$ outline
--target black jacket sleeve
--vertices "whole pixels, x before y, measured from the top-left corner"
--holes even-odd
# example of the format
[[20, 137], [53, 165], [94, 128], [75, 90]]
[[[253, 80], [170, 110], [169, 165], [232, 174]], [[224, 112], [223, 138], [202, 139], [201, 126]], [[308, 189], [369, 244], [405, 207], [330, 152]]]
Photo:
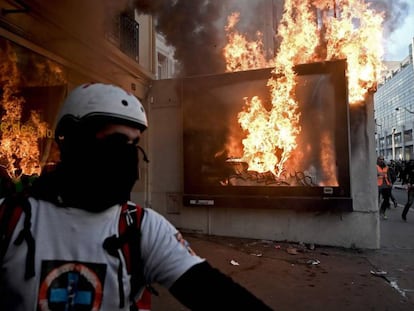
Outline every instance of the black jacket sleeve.
[[203, 262], [192, 267], [175, 282], [170, 289], [170, 293], [178, 300], [189, 309], [197, 311], [210, 310], [224, 310], [228, 311], [232, 310], [267, 311], [272, 309], [246, 289], [218, 270], [214, 268], [207, 262]]

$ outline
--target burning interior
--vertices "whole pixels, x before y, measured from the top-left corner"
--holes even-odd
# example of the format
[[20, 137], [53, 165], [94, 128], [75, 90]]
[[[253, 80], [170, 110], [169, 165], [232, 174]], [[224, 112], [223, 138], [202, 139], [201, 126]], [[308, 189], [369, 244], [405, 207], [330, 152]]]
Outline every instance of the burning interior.
[[[243, 205], [254, 206], [260, 198], [260, 206], [274, 207], [288, 204], [306, 207], [319, 206], [352, 209], [350, 182], [349, 115], [348, 88], [346, 74], [346, 60], [298, 65], [294, 67], [296, 81], [293, 92], [297, 105], [294, 110], [294, 114], [290, 114], [289, 107], [274, 114], [267, 82], [273, 74], [270, 69], [250, 70], [211, 76], [204, 76], [182, 79], [184, 168], [184, 204], [192, 206], [209, 205]], [[285, 121], [290, 118], [289, 124]]]
[[53, 123], [59, 104], [66, 94], [67, 86], [64, 68], [51, 60], [0, 37], [0, 54], [2, 61], [0, 68], [0, 137], [1, 141], [0, 150], [1, 186], [0, 193], [5, 194], [6, 181], [18, 182], [25, 177], [34, 177], [39, 175], [45, 166], [58, 159], [57, 149], [54, 145]]

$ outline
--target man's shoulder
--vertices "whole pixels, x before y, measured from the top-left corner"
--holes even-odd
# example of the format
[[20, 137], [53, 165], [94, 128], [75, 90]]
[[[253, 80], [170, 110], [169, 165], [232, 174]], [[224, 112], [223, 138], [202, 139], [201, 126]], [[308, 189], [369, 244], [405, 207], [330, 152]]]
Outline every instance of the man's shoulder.
[[160, 222], [167, 221], [167, 220], [162, 214], [155, 210], [149, 207], [141, 207], [143, 211], [143, 221]]
[[136, 206], [138, 208], [142, 210], [142, 222], [146, 222], [147, 223], [149, 222], [153, 224], [158, 223], [166, 222], [170, 223], [169, 222], [164, 215], [150, 207], [144, 206], [138, 203], [132, 201], [128, 201], [128, 204], [132, 206]]

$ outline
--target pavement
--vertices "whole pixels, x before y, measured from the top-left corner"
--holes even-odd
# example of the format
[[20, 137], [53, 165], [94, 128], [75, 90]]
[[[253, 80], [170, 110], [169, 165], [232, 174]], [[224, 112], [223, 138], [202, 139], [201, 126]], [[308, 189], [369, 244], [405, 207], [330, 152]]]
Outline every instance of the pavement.
[[401, 181], [397, 181], [393, 184], [393, 188], [401, 189], [405, 189], [405, 187], [402, 183]]
[[[275, 310], [316, 311], [344, 310], [379, 311], [414, 311], [414, 209], [409, 210], [407, 223], [401, 220], [402, 204], [396, 208], [392, 207], [388, 212], [388, 220], [381, 220], [381, 247], [377, 250], [349, 249], [284, 242], [212, 236], [185, 233], [184, 235], [192, 247], [200, 256], [205, 258], [214, 266], [230, 276], [260, 298]], [[153, 296], [153, 311], [184, 311], [188, 310], [173, 298], [168, 291], [155, 285], [159, 293], [159, 297]]]

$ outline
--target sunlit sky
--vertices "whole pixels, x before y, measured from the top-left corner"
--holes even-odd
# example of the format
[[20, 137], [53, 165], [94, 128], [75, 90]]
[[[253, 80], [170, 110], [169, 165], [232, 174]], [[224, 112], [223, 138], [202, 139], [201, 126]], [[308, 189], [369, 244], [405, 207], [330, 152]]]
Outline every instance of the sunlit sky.
[[400, 25], [390, 36], [385, 38], [385, 51], [384, 60], [393, 61], [401, 61], [407, 56], [409, 52], [408, 48], [411, 41], [414, 36], [414, 0], [410, 0], [406, 2], [409, 4], [409, 11], [407, 15]]

